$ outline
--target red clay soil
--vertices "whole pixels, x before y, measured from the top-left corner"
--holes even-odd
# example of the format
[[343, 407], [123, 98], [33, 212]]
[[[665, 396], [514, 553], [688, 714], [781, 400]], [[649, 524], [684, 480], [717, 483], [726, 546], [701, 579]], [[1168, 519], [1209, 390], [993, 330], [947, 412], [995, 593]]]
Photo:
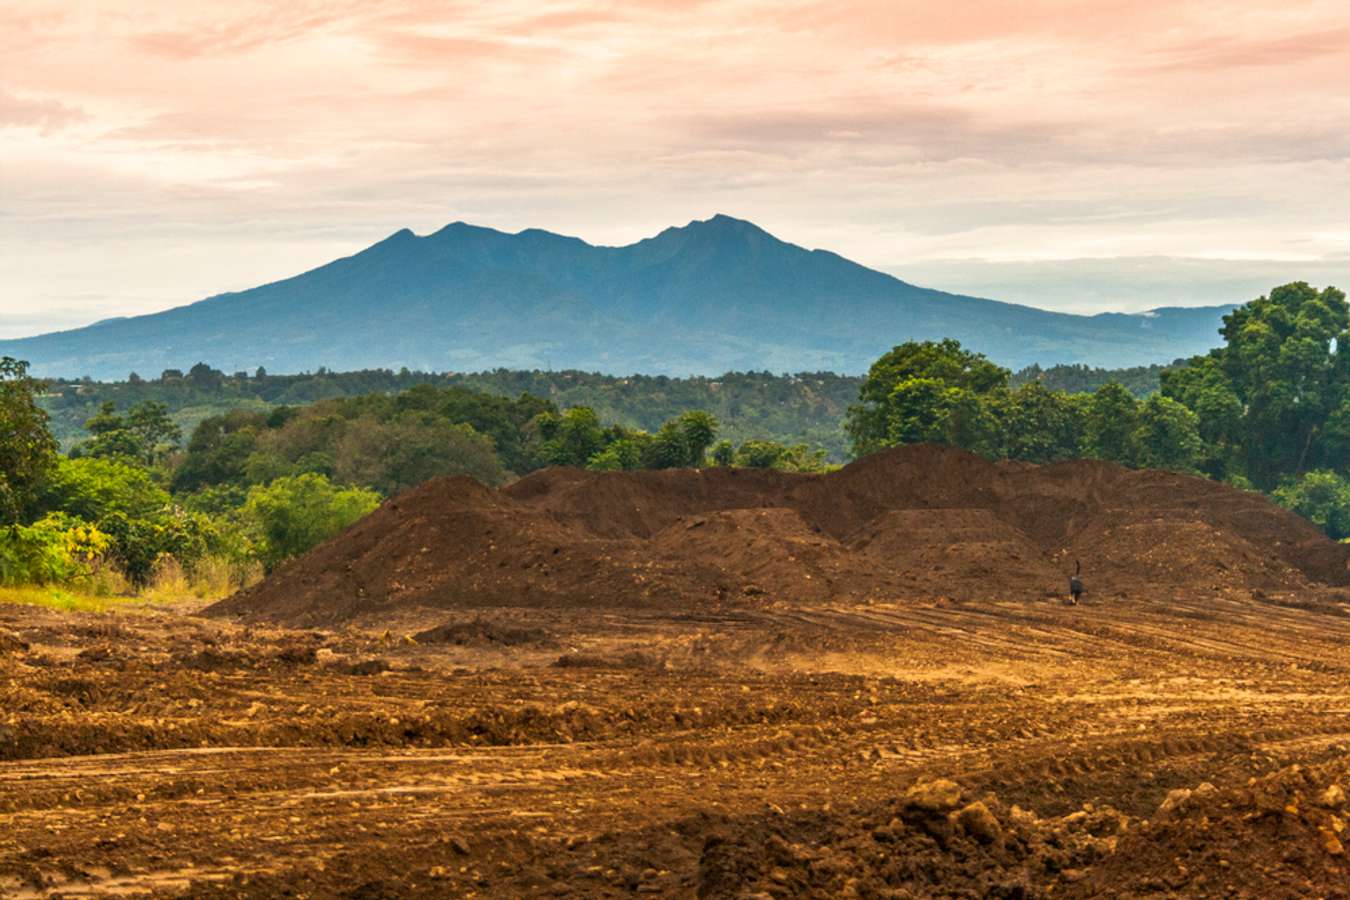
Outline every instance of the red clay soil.
[[1350, 547], [1330, 541], [1315, 526], [1256, 495], [1196, 477], [1083, 460], [1047, 466], [992, 461], [952, 448], [920, 444], [880, 453], [825, 476], [727, 469], [603, 473], [551, 468], [494, 491], [466, 478], [436, 479], [394, 498], [352, 528], [207, 612], [306, 627], [365, 622], [415, 609], [452, 610], [491, 607], [572, 607], [700, 610], [785, 603], [851, 603], [921, 599], [1042, 599], [1063, 593], [1074, 561], [1081, 559], [1090, 599], [1237, 592], [1303, 594], [1316, 587], [1350, 584]]

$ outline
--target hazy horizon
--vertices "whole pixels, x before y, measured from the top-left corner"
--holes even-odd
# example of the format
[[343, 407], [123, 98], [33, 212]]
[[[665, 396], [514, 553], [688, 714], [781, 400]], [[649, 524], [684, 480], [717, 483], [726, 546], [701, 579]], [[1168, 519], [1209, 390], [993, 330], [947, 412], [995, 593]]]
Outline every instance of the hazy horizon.
[[510, 231], [536, 226], [602, 244], [624, 244], [720, 211], [753, 221], [786, 241], [831, 251], [920, 285], [1076, 313], [1244, 301], [1285, 280], [1350, 283], [1350, 237], [1341, 203], [1350, 193], [1350, 98], [1337, 88], [1350, 54], [1350, 9], [1335, 2], [1146, 2], [1115, 9], [1057, 1], [970, 4], [737, 0], [720, 3], [505, 2], [452, 7], [420, 2], [184, 3], [171, 6], [116, 0], [75, 8], [49, 0], [15, 0], [0, 15], [0, 336], [17, 337], [176, 306], [287, 277], [356, 251], [403, 226], [423, 234], [457, 219]]

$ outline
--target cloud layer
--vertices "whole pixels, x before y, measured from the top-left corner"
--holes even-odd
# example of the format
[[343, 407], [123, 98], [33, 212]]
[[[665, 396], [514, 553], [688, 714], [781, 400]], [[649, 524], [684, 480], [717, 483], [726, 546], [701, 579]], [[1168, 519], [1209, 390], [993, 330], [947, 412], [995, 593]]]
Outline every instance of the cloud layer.
[[[1078, 258], [1170, 257], [1280, 261], [1335, 275], [1350, 250], [1343, 205], [1350, 192], [1350, 95], [1339, 87], [1350, 66], [1350, 11], [1343, 2], [982, 2], [763, 0], [585, 2], [330, 0], [183, 2], [10, 0], [0, 15], [0, 321], [67, 325], [73, 309], [93, 318], [157, 309], [286, 275], [354, 250], [404, 225], [425, 232], [457, 218], [505, 228], [548, 227], [602, 243], [626, 242], [719, 211], [753, 219], [783, 237], [895, 270], [951, 271], [951, 260], [972, 259], [987, 267]], [[1080, 308], [1108, 300], [1070, 297], [1071, 266], [1048, 295]], [[1168, 302], [1188, 302], [1184, 284]]]

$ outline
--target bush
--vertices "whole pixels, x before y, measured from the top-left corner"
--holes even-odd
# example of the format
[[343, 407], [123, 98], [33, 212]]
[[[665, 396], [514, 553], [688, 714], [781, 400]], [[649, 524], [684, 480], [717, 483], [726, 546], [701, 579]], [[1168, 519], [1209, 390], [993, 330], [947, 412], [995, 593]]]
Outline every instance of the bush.
[[60, 459], [42, 496], [43, 507], [92, 523], [111, 540], [106, 555], [136, 588], [145, 587], [162, 557], [171, 556], [189, 570], [217, 541], [217, 529], [206, 515], [179, 509], [165, 490], [157, 485], [147, 470], [124, 461], [98, 458]]
[[70, 583], [91, 576], [94, 567], [111, 545], [110, 538], [96, 528], [67, 516], [55, 515], [46, 517], [29, 526], [8, 526], [0, 529], [0, 584], [7, 585]]
[[43, 508], [49, 511], [59, 511], [96, 523], [115, 514], [135, 519], [154, 518], [172, 505], [172, 500], [167, 491], [157, 485], [148, 470], [119, 460], [83, 457], [76, 459], [61, 458], [48, 480], [41, 498]]
[[1350, 537], [1350, 479], [1331, 471], [1322, 470], [1307, 473], [1297, 480], [1290, 480], [1274, 491], [1274, 497], [1277, 502], [1307, 519], [1322, 528], [1333, 538], [1339, 540]]
[[255, 530], [259, 556], [269, 571], [285, 560], [300, 555], [343, 530], [378, 507], [382, 499], [377, 493], [364, 489], [335, 487], [326, 477], [313, 473], [280, 478], [265, 487], [258, 486], [251, 489], [242, 512], [244, 519]]

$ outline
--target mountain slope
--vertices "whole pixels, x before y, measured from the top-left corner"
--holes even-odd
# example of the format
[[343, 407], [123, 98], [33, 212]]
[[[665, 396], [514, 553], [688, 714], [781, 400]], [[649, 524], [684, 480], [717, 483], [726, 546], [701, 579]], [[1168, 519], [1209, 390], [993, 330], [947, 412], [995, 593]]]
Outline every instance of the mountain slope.
[[1167, 361], [1215, 346], [1220, 316], [1229, 308], [1165, 309], [1142, 315], [1074, 316], [921, 288], [822, 250], [811, 251], [779, 240], [751, 223], [719, 215], [622, 247], [601, 247], [533, 228], [514, 235], [457, 222], [422, 238], [404, 229], [365, 250], [289, 279], [146, 316], [108, 320], [80, 329], [0, 342], [0, 353], [29, 360], [36, 374], [114, 378], [135, 370], [146, 376], [203, 361], [227, 371], [263, 366], [274, 372], [375, 367], [450, 370], [510, 368], [573, 368], [618, 373], [713, 374], [730, 370], [862, 372], [883, 351], [904, 340], [952, 337], [1008, 366], [1073, 362], [1115, 367]]

